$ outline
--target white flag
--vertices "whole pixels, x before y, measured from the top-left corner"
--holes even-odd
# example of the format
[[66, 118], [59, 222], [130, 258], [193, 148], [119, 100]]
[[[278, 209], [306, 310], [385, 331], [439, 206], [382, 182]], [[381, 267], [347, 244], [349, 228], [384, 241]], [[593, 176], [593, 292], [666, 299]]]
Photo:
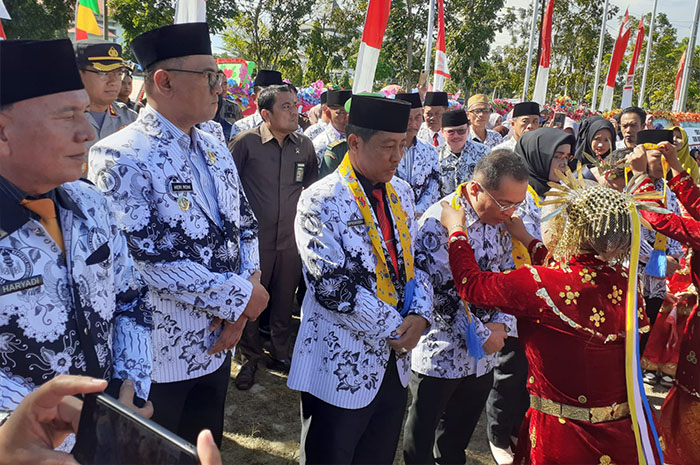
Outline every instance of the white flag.
[[178, 24], [183, 23], [206, 22], [206, 0], [177, 0], [174, 24]]
[[3, 19], [10, 20], [11, 18], [5, 6], [4, 5], [3, 0], [0, 0], [0, 19]]

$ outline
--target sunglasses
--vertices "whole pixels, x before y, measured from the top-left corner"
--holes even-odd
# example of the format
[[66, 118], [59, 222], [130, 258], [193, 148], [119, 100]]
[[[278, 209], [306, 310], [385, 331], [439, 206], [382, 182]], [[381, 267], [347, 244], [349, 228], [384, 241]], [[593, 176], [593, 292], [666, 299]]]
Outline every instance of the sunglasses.
[[465, 128], [463, 129], [446, 129], [445, 132], [446, 134], [451, 136], [452, 135], [456, 134], [460, 135], [464, 135], [467, 131], [467, 129]]

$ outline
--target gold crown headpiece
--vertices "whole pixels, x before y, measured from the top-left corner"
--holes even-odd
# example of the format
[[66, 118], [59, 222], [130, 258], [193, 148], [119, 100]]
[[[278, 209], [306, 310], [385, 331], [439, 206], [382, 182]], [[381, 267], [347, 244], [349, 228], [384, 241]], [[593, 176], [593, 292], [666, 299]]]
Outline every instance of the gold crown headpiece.
[[605, 186], [587, 184], [582, 175], [582, 167], [579, 163], [576, 177], [568, 167], [565, 174], [557, 170], [556, 174], [561, 179], [561, 183], [549, 182], [550, 189], [542, 206], [552, 205], [554, 210], [542, 218], [542, 223], [559, 216], [560, 228], [556, 246], [551, 252], [556, 260], [567, 260], [578, 253], [587, 252], [594, 252], [599, 255], [603, 254], [610, 259], [624, 259], [630, 251], [630, 241], [632, 230], [632, 220], [629, 207], [661, 213], [670, 213], [651, 200], [662, 200], [662, 194], [656, 191], [633, 194], [643, 181], [643, 176], [636, 177], [620, 192]]

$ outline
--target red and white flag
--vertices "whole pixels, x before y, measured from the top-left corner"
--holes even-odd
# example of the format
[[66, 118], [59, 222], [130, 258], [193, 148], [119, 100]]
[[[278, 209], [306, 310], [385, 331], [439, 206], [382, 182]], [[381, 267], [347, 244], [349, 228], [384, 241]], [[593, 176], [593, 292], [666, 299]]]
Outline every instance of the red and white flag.
[[687, 50], [687, 46], [681, 58], [679, 63], [679, 67], [677, 72], [675, 82], [675, 86], [674, 99], [672, 107], [672, 111], [679, 111], [680, 105], [680, 99], [682, 88], [682, 78], [685, 66]]
[[635, 42], [635, 46], [630, 64], [623, 91], [621, 108], [626, 108], [632, 106], [633, 85], [635, 70], [641, 52], [644, 35], [643, 17], [640, 21]]
[[0, 40], [4, 40], [7, 38], [3, 28], [2, 25], [2, 19], [10, 20], [11, 18], [2, 0], [0, 0]]
[[391, 3], [391, 0], [369, 0], [362, 38], [358, 54], [353, 84], [353, 93], [367, 92], [371, 92], [373, 85], [376, 68], [388, 20]]
[[438, 12], [438, 30], [436, 48], [436, 52], [434, 69], [433, 86], [433, 91], [444, 91], [445, 80], [450, 78], [446, 55], [445, 36], [445, 31], [444, 8], [443, 0], [437, 0]]
[[598, 109], [602, 111], [611, 110], [613, 101], [614, 89], [617, 75], [623, 59], [628, 43], [630, 36], [630, 27], [628, 10], [626, 10], [623, 23], [621, 24], [620, 29], [611, 60], [605, 86], [602, 93], [600, 104]]
[[554, 0], [550, 0], [548, 4], [541, 28], [541, 38], [542, 46], [539, 65], [534, 88], [532, 100], [543, 106], [546, 102], [546, 96], [547, 92], [551, 53], [552, 27], [553, 10], [554, 6]]
[[206, 0], [177, 0], [174, 24], [200, 22], [206, 22]]

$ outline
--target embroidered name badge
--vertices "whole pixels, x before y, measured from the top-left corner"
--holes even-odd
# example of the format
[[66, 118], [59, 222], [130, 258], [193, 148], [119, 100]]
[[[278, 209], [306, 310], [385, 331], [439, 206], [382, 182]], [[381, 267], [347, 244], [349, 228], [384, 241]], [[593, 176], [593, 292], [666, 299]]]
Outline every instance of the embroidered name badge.
[[364, 225], [365, 223], [364, 219], [360, 218], [358, 219], [356, 219], [348, 221], [347, 224], [348, 227], [359, 226]]
[[172, 182], [171, 185], [172, 192], [176, 193], [183, 192], [192, 192], [193, 190], [192, 183], [186, 182]]
[[0, 295], [5, 295], [21, 291], [35, 287], [43, 285], [43, 275], [37, 275], [27, 278], [12, 282], [8, 282], [0, 285]]
[[295, 183], [299, 183], [303, 182], [304, 178], [305, 170], [305, 163], [303, 162], [296, 162], [295, 165]]

